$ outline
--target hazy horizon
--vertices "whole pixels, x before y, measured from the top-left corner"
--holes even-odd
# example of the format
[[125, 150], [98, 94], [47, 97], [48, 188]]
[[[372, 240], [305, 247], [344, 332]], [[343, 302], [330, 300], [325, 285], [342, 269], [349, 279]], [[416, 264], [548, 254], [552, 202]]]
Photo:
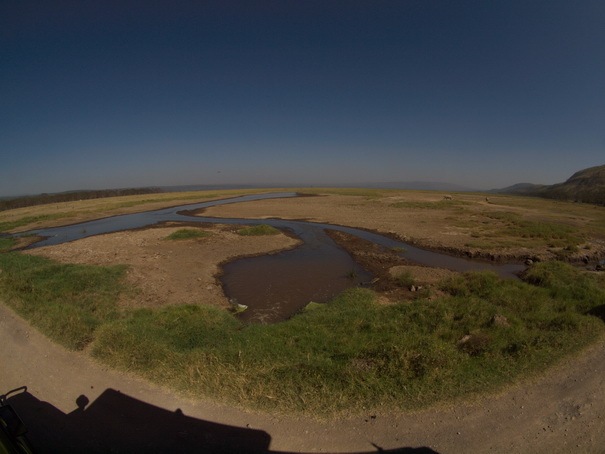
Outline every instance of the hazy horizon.
[[5, 3], [0, 8], [0, 51], [4, 70], [0, 74], [0, 151], [0, 196], [62, 192], [71, 190], [188, 185], [275, 185], [293, 182], [311, 186], [396, 182], [437, 182], [485, 191], [520, 183], [552, 184], [563, 182], [578, 170], [604, 164], [605, 150], [605, 51], [605, 4], [597, 0], [513, 2], [423, 0], [361, 1], [269, 0], [261, 2], [229, 1], [127, 1], [119, 2], [37, 1]]
[[240, 183], [208, 184], [185, 184], [160, 186], [156, 185], [110, 187], [111, 188], [99, 187], [90, 187], [74, 188], [60, 191], [27, 193], [17, 194], [0, 194], [0, 198], [12, 198], [32, 196], [36, 196], [44, 194], [57, 194], [73, 192], [101, 191], [106, 190], [110, 191], [115, 190], [142, 189], [156, 189], [169, 192], [171, 189], [176, 192], [187, 191], [209, 190], [224, 189], [252, 189], [257, 188], [261, 189], [318, 188], [341, 188], [396, 189], [422, 190], [471, 192], [474, 191], [481, 192], [481, 189], [462, 186], [445, 182], [410, 181], [408, 182], [346, 182], [340, 185], [331, 183], [319, 184], [313, 184], [276, 182], [275, 184], [257, 183], [248, 183], [244, 182]]

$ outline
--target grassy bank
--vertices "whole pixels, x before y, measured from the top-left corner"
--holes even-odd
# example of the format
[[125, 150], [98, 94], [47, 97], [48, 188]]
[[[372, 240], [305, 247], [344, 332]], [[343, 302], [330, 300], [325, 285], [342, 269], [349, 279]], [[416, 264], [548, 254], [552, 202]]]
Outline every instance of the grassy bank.
[[15, 242], [14, 239], [8, 238], [0, 238], [0, 252], [7, 250], [14, 246]]
[[60, 264], [44, 258], [16, 253], [1, 253], [0, 258], [0, 298], [7, 303], [50, 338], [71, 349], [82, 349], [94, 339], [97, 328], [118, 317], [116, 301], [119, 294], [127, 288], [121, 283], [125, 267], [121, 266], [101, 267], [66, 264]]
[[301, 413], [324, 416], [374, 409], [415, 409], [470, 394], [494, 390], [514, 380], [540, 372], [560, 358], [589, 344], [603, 333], [603, 320], [589, 313], [597, 313], [605, 300], [605, 284], [602, 276], [588, 275], [560, 262], [537, 263], [529, 270], [524, 282], [502, 280], [492, 273], [472, 273], [441, 282], [446, 296], [436, 301], [421, 300], [390, 305], [377, 304], [374, 292], [364, 288], [348, 291], [332, 301], [277, 325], [243, 325], [229, 313], [207, 306], [175, 306], [156, 309], [117, 310], [116, 299], [125, 288], [122, 282], [124, 268], [61, 265], [45, 259], [13, 253], [0, 254], [0, 297], [52, 338], [72, 349], [90, 347], [93, 355], [109, 365], [135, 373], [193, 395], [214, 397], [224, 401], [266, 410]]

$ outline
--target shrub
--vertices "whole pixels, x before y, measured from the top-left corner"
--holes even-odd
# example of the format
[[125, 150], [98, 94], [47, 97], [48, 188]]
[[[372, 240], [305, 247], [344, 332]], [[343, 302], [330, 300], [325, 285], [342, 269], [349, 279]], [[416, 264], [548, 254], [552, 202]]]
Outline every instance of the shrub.
[[202, 238], [208, 236], [209, 234], [208, 232], [198, 229], [184, 228], [186, 229], [180, 229], [168, 235], [165, 239], [170, 240], [182, 240], [198, 238]]
[[413, 285], [415, 285], [415, 280], [411, 272], [410, 271], [406, 271], [397, 275], [395, 279], [398, 285], [402, 287], [409, 288]]
[[275, 235], [280, 233], [280, 231], [274, 227], [265, 224], [261, 224], [242, 229], [238, 231], [238, 234], [245, 236], [254, 236], [271, 235]]

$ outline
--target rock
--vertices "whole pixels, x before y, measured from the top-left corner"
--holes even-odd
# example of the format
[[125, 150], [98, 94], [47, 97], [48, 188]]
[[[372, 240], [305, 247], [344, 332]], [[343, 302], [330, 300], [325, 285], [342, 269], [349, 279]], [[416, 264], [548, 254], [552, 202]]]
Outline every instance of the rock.
[[463, 344], [469, 341], [472, 337], [472, 335], [466, 335], [457, 341], [458, 346], [459, 345]]
[[510, 325], [508, 319], [504, 316], [500, 314], [495, 314], [491, 321], [492, 325], [503, 327], [509, 327]]
[[457, 341], [457, 345], [460, 350], [472, 356], [478, 355], [485, 351], [491, 341], [490, 337], [484, 334], [479, 333], [477, 334], [469, 334], [464, 336]]
[[529, 266], [533, 264], [534, 263], [532, 259], [527, 259], [525, 262], [525, 264]]

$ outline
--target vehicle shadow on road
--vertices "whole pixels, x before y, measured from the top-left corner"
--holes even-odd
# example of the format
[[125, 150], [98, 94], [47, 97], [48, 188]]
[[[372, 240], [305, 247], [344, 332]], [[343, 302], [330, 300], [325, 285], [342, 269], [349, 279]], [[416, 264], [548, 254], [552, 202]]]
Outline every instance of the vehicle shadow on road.
[[[270, 449], [271, 436], [266, 431], [219, 424], [187, 416], [179, 409], [173, 412], [144, 402], [112, 389], [106, 389], [92, 404], [84, 394], [76, 399], [77, 409], [68, 414], [24, 391], [9, 397], [5, 402], [13, 407], [23, 421], [28, 430], [27, 436], [36, 453], [76, 452], [95, 453], [152, 453], [157, 452], [194, 453], [279, 453]], [[431, 448], [404, 448], [387, 451], [375, 446], [374, 452], [422, 454], [436, 454]]]

